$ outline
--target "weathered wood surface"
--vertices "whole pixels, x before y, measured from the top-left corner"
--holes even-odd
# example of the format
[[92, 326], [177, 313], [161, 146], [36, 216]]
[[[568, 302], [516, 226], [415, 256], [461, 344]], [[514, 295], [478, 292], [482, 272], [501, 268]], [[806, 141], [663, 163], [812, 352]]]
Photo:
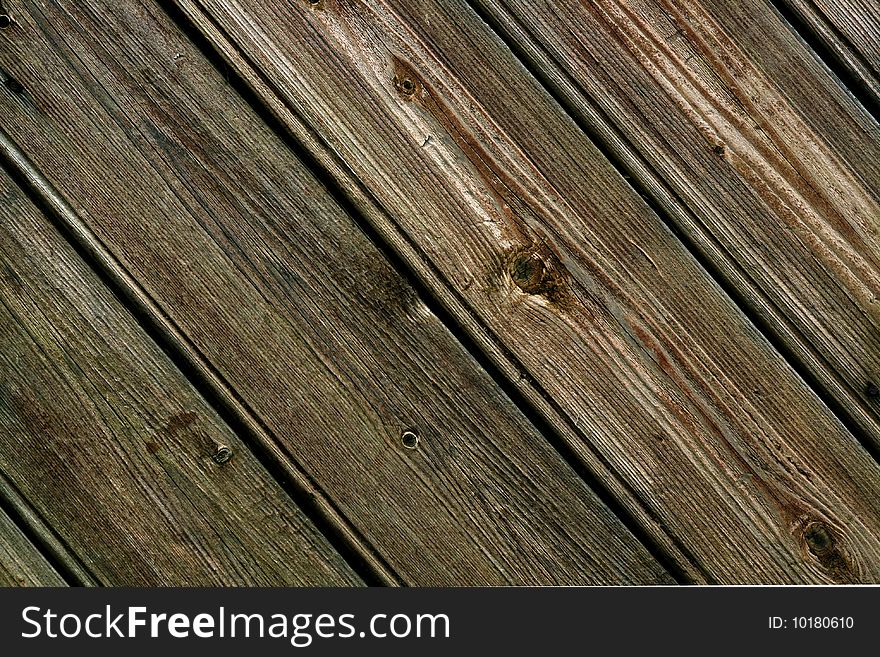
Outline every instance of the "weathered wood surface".
[[[467, 6], [445, 1], [277, 3], [260, 0], [179, 0], [177, 4], [269, 107], [334, 175], [376, 228], [392, 242], [459, 319], [514, 378], [527, 397], [549, 399], [549, 419], [690, 578], [722, 582], [844, 582], [880, 580], [880, 481], [877, 464], [784, 362], [586, 138]], [[857, 188], [856, 206], [866, 198], [860, 182], [849, 177], [827, 183]], [[854, 130], [862, 119], [844, 114], [844, 123]], [[776, 238], [771, 225], [762, 239]]]
[[35, 548], [49, 561], [68, 584], [79, 586], [97, 586], [99, 582], [78, 557], [55, 531], [21, 493], [9, 479], [0, 470], [0, 502], [7, 511], [15, 514], [15, 521], [19, 527], [26, 531]]
[[874, 0], [781, 0], [781, 5], [820, 41], [846, 70], [853, 80], [847, 82], [861, 85], [862, 89], [868, 96], [874, 108], [880, 107], [880, 4]]
[[65, 586], [64, 580], [46, 559], [36, 546], [23, 534], [21, 530], [4, 511], [0, 508], [0, 587], [45, 586]]
[[484, 11], [545, 75], [573, 113], [609, 143], [620, 159], [633, 161], [632, 172], [678, 227], [798, 361], [867, 439], [880, 449], [880, 397], [873, 392], [880, 381], [880, 201], [880, 127], [848, 96], [762, 0], [712, 2], [603, 0], [595, 3], [545, 3], [478, 0]]
[[[356, 585], [359, 579], [249, 451], [207, 405], [47, 220], [0, 170], [0, 470], [102, 585]], [[232, 458], [220, 463], [223, 449]]]
[[[99, 239], [168, 319], [167, 325], [238, 395], [258, 436], [272, 442], [292, 473], [300, 466], [315, 495], [361, 538], [360, 548], [388, 580], [415, 584], [608, 583], [669, 581], [668, 576], [504, 394], [296, 158], [153, 5], [132, 0], [109, 7], [22, 2], [15, 28], [5, 33], [2, 67], [17, 91], [0, 93], [0, 121]], [[420, 436], [415, 450], [402, 444], [402, 431], [412, 429]]]

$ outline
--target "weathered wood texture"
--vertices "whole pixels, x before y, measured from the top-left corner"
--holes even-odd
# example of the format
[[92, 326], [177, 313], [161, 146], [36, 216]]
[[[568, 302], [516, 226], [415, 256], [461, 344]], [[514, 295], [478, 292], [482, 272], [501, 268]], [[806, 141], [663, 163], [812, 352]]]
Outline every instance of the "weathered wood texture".
[[544, 71], [572, 112], [607, 140], [620, 159], [634, 161], [633, 173], [687, 236], [836, 403], [876, 447], [880, 448], [880, 397], [871, 393], [880, 381], [880, 202], [880, 129], [874, 120], [846, 94], [762, 0], [707, 2], [652, 0], [604, 0], [591, 4], [477, 0], [513, 42]]
[[23, 534], [21, 530], [4, 511], [0, 508], [0, 587], [47, 586], [65, 586], [64, 580], [40, 552], [38, 548]]
[[[356, 585], [359, 579], [235, 435], [226, 427], [85, 264], [4, 173], [0, 174], [0, 469], [100, 583], [110, 585]], [[219, 449], [231, 450], [231, 460], [217, 463]]]
[[[169, 323], [236, 393], [280, 455], [301, 467], [316, 496], [324, 496], [392, 579], [414, 584], [605, 583], [669, 581], [669, 577], [494, 383], [305, 168], [154, 5], [133, 0], [106, 7], [23, 2], [15, 29], [7, 32], [1, 67], [22, 87], [17, 93], [0, 93], [2, 125], [74, 207], [82, 219], [169, 318]], [[420, 436], [416, 449], [407, 448], [400, 439], [407, 428]]]
[[59, 575], [63, 576], [68, 584], [80, 586], [97, 586], [99, 582], [78, 557], [70, 549], [54, 530], [40, 515], [9, 479], [0, 470], [0, 503], [11, 513], [15, 513], [15, 521], [19, 527], [26, 530], [30, 539], [43, 555], [53, 564]]
[[339, 179], [380, 233], [388, 237], [452, 310], [464, 309], [473, 315], [458, 318], [480, 344], [501, 343], [493, 352], [527, 396], [553, 399], [551, 421], [656, 539], [691, 578], [722, 582], [843, 582], [880, 580], [880, 480], [876, 463], [774, 351], [565, 114], [477, 16], [457, 1], [277, 3], [261, 0], [180, 0], [177, 4], [269, 106]]
[[812, 32], [831, 53], [870, 97], [875, 107], [880, 106], [880, 4], [874, 0], [781, 0], [780, 4]]

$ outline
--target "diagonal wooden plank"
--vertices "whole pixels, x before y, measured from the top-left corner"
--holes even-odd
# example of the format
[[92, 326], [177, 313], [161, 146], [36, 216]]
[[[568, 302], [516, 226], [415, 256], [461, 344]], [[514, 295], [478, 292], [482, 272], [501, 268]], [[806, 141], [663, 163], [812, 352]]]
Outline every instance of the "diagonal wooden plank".
[[115, 264], [137, 280], [185, 348], [202, 360], [204, 372], [241, 401], [256, 435], [321, 497], [390, 579], [413, 584], [647, 583], [670, 578], [481, 368], [306, 169], [153, 4], [128, 0], [108, 8], [22, 3], [16, 31], [7, 32], [2, 67], [22, 88], [0, 95], [2, 125], [72, 206], [67, 227], [109, 251]]
[[222, 422], [18, 188], [3, 174], [0, 178], [0, 444], [0, 470], [103, 585], [356, 585], [360, 580], [234, 434]]
[[859, 86], [858, 92], [863, 91], [866, 97], [864, 101], [875, 109], [880, 107], [880, 4], [871, 0], [777, 0], [776, 6], [783, 11], [786, 18], [793, 21], [797, 28], [808, 30], [807, 36], [815, 37], [845, 71], [845, 75], [851, 79], [844, 81]]
[[25, 536], [4, 510], [0, 509], [0, 587], [47, 586], [59, 587], [65, 585], [64, 580], [46, 559], [36, 546]]
[[10, 514], [14, 514], [14, 521], [22, 531], [26, 531], [30, 539], [68, 584], [78, 586], [98, 586], [99, 582], [80, 559], [65, 543], [63, 539], [45, 521], [38, 512], [7, 477], [0, 470], [0, 503]]
[[556, 8], [546, 3], [478, 1], [479, 5], [534, 65], [540, 67], [574, 116], [602, 137], [685, 235], [786, 348], [835, 405], [875, 448], [880, 447], [880, 405], [874, 391], [880, 376], [880, 312], [876, 303], [880, 288], [877, 190], [880, 186], [880, 127], [846, 94], [788, 30], [779, 16], [761, 1], [694, 3], [648, 0], [634, 2], [614, 0]]
[[286, 127], [309, 146], [376, 227], [426, 280], [480, 345], [495, 344], [489, 351], [529, 399], [540, 399], [560, 433], [689, 576], [723, 582], [877, 581], [879, 552], [878, 466], [693, 260], [690, 255], [479, 18], [460, 2], [438, 1], [275, 3], [262, 0], [180, 0], [177, 5]]

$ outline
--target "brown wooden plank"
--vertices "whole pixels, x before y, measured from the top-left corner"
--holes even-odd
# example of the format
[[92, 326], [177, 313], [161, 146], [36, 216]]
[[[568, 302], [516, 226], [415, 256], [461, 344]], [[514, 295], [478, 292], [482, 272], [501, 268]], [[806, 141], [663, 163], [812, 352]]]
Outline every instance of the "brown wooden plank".
[[844, 68], [854, 82], [862, 87], [876, 107], [880, 101], [880, 5], [874, 0], [780, 0], [781, 7], [787, 12], [785, 17], [793, 17], [798, 27], [805, 26]]
[[[20, 190], [3, 174], [0, 182], [0, 470], [103, 585], [355, 585], [360, 581], [249, 451], [194, 390]], [[222, 462], [221, 449], [232, 458]]]
[[[461, 2], [432, 1], [288, 3], [281, 7], [267, 0], [181, 0], [178, 5], [271, 109], [326, 165], [365, 213], [423, 276], [480, 344], [496, 344], [493, 354], [530, 399], [541, 398], [560, 432], [690, 577], [726, 582], [878, 581], [880, 548], [877, 466], [641, 201], [484, 23]], [[831, 539], [828, 553], [818, 537]]]
[[[875, 446], [880, 446], [880, 397], [872, 394], [880, 380], [880, 271], [880, 203], [880, 131], [876, 122], [842, 90], [774, 13], [760, 1], [689, 3], [660, 0], [614, 0], [556, 8], [517, 1], [509, 3], [479, 0], [479, 4], [546, 74], [573, 114], [605, 139], [678, 226], [787, 348], [807, 372]], [[583, 26], [574, 32], [567, 25]]]
[[[0, 120], [128, 273], [140, 281], [170, 326], [241, 399], [252, 421], [283, 458], [293, 459], [310, 483], [393, 579], [412, 584], [605, 583], [669, 581], [667, 575], [494, 383], [308, 171], [152, 4], [128, 0], [111, 8], [22, 2], [16, 30], [10, 33], [1, 66], [23, 86], [18, 94], [0, 94]], [[409, 450], [401, 438], [407, 429], [419, 433], [418, 447]]]
[[52, 528], [45, 521], [38, 512], [21, 494], [12, 482], [0, 470], [0, 504], [11, 513], [15, 513], [15, 521], [19, 527], [26, 530], [30, 539], [51, 562], [68, 584], [79, 586], [97, 586], [99, 582], [78, 557], [70, 549]]
[[24, 535], [21, 530], [4, 511], [0, 508], [0, 587], [49, 586], [65, 586], [64, 580], [40, 552], [38, 548]]

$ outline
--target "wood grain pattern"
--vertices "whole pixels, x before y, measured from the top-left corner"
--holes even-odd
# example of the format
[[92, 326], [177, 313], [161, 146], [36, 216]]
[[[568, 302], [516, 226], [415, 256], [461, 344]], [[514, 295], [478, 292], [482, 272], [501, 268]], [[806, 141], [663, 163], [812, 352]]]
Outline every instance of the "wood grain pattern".
[[[493, 382], [321, 186], [161, 13], [150, 3], [129, 1], [107, 8], [20, 3], [27, 11], [9, 36], [2, 67], [21, 84], [21, 92], [0, 94], [3, 127], [21, 145], [125, 270], [137, 279], [174, 327], [237, 394], [284, 457], [298, 464], [314, 487], [402, 582], [420, 584], [517, 584], [667, 582], [669, 577]], [[415, 430], [420, 439], [416, 450], [402, 444], [402, 431]]]
[[786, 28], [779, 17], [759, 1], [697, 3], [660, 0], [609, 0], [592, 4], [510, 3], [480, 0], [479, 4], [547, 75], [572, 112], [599, 133], [620, 131], [623, 143], [610, 146], [621, 159], [635, 160], [633, 171], [670, 217], [834, 401], [874, 445], [880, 447], [880, 403], [871, 392], [880, 377], [880, 232], [880, 127], [847, 96]]
[[880, 4], [871, 0], [781, 0], [781, 4], [804, 24], [832, 54], [869, 96], [876, 108], [880, 101]]
[[0, 504], [11, 513], [15, 513], [15, 522], [29, 536], [31, 541], [50, 562], [67, 583], [73, 586], [98, 586], [99, 582], [79, 558], [53, 529], [7, 477], [0, 470]]
[[562, 436], [575, 436], [572, 446], [614, 490], [629, 493], [620, 501], [640, 519], [660, 546], [679, 548], [670, 554], [691, 577], [723, 582], [828, 582], [877, 581], [880, 576], [880, 482], [877, 465], [727, 298], [479, 18], [461, 3], [418, 0], [367, 3], [355, 0], [278, 4], [260, 0], [179, 0], [177, 4], [273, 111], [339, 179], [380, 233], [398, 247], [433, 290], [447, 284], [444, 301], [473, 315], [459, 319], [481, 345], [494, 341], [525, 394], [553, 399]]
[[49, 586], [57, 587], [65, 586], [64, 580], [6, 513], [0, 508], [0, 587]]
[[[103, 585], [355, 585], [360, 581], [233, 433], [219, 419], [18, 188], [3, 173], [0, 184], [0, 470]], [[222, 462], [220, 449], [232, 458]]]

